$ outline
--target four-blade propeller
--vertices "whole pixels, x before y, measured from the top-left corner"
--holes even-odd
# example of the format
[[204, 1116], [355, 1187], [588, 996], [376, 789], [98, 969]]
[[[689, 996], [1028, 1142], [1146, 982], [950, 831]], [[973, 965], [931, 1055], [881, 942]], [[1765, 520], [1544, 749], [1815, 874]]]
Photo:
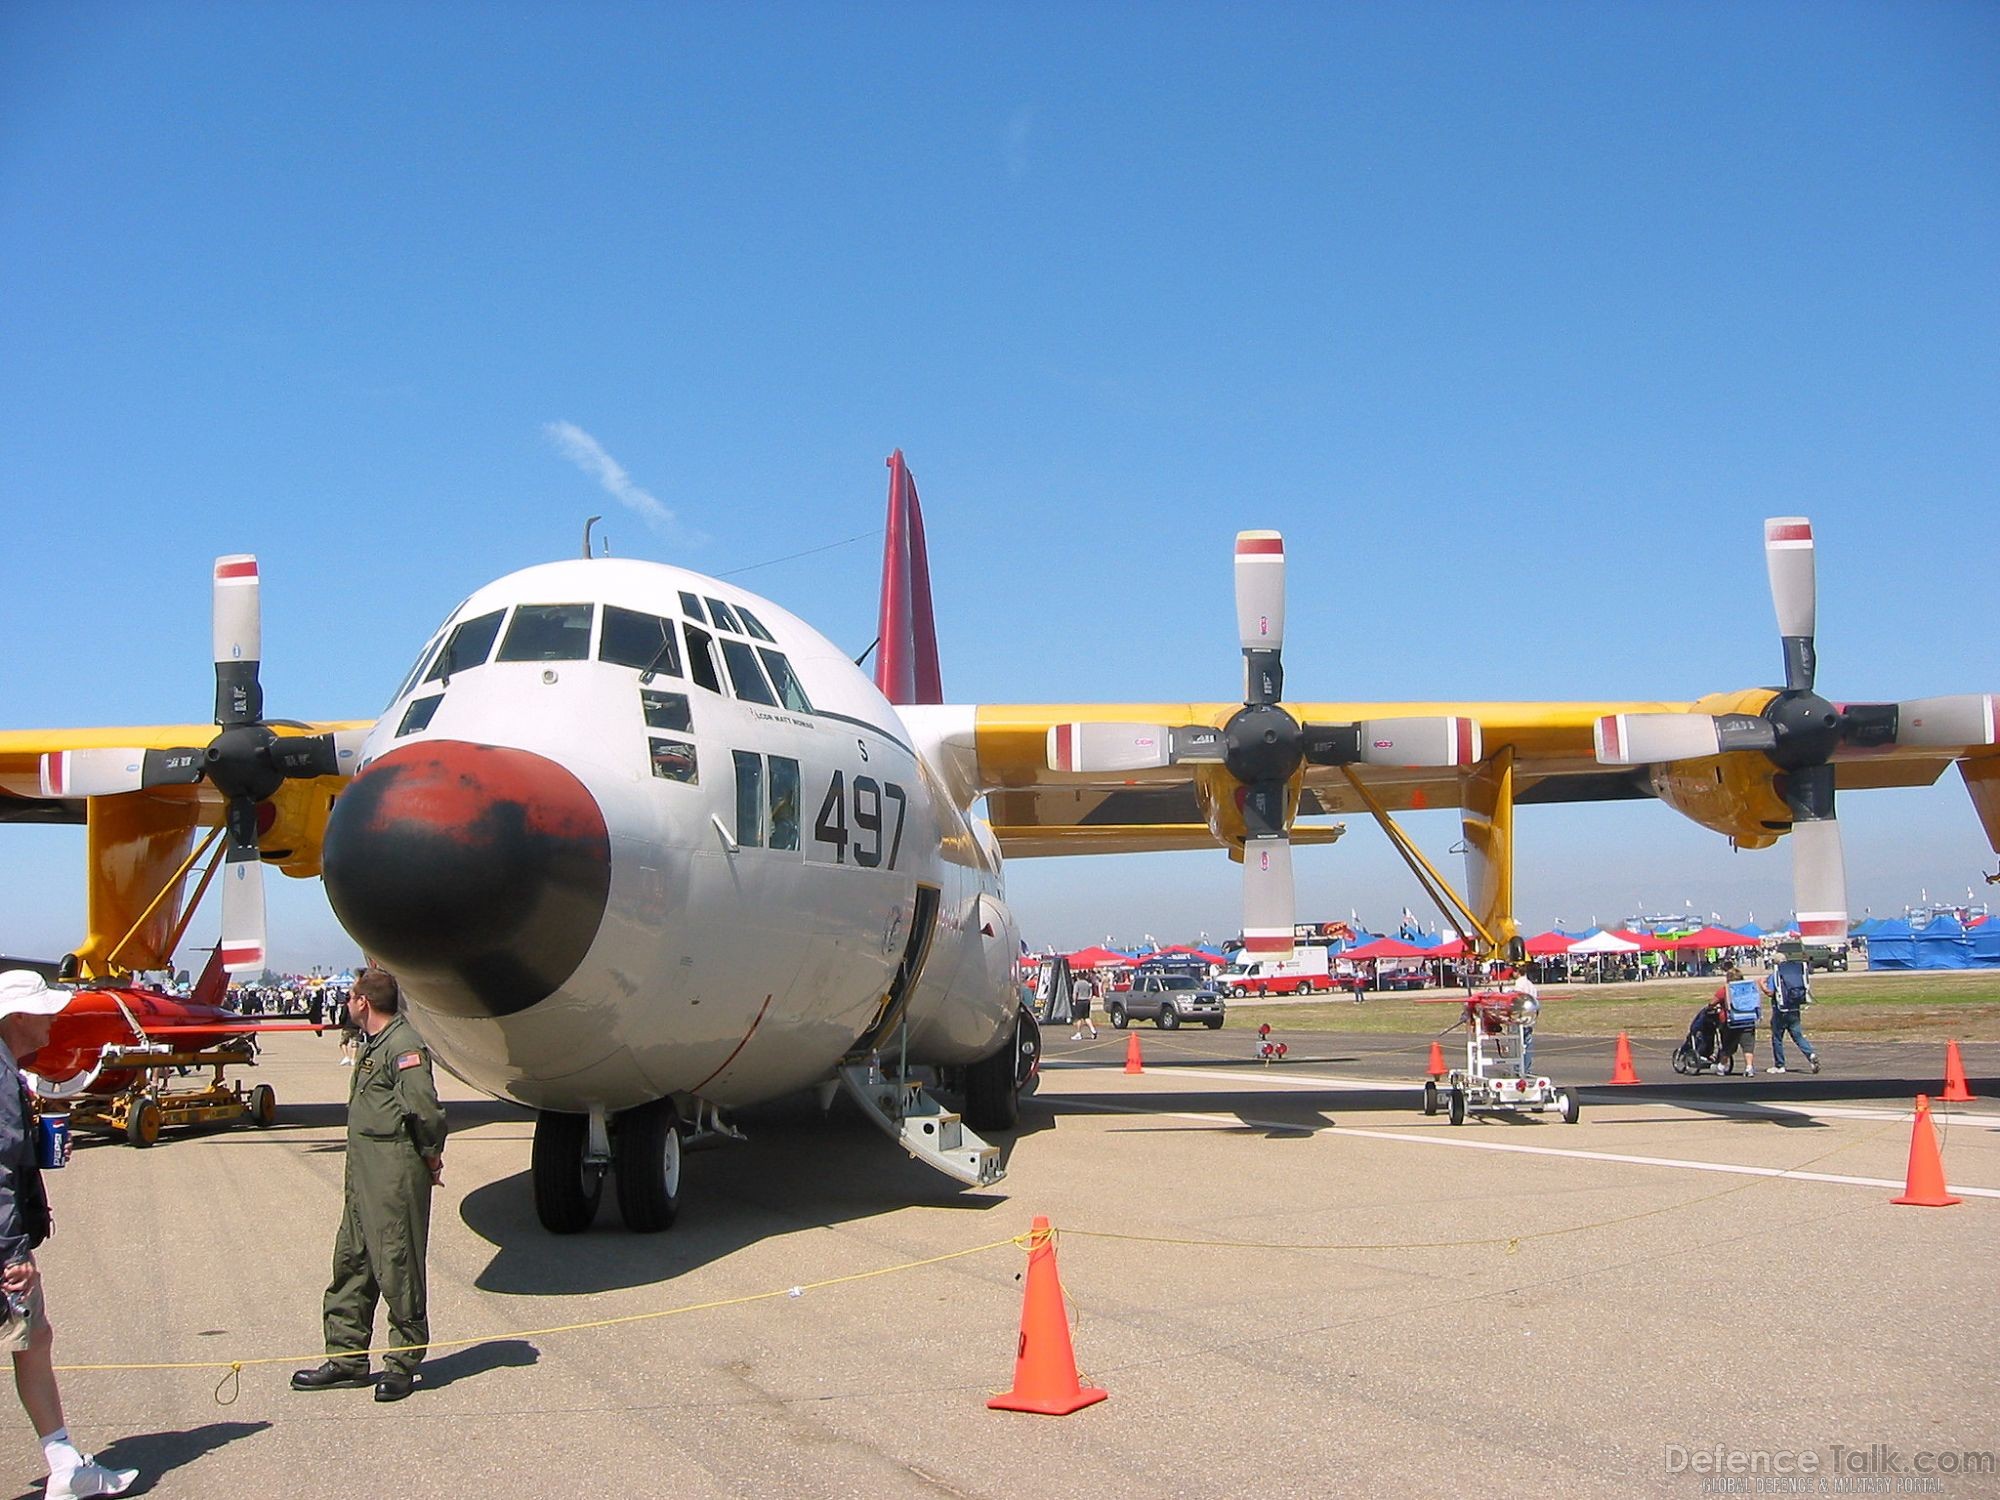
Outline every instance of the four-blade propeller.
[[1835, 811], [1833, 755], [1842, 747], [1991, 745], [1995, 738], [1995, 696], [1971, 694], [1889, 703], [1836, 704], [1816, 694], [1816, 589], [1813, 532], [1808, 518], [1784, 517], [1765, 521], [1765, 559], [1784, 658], [1784, 687], [1759, 714], [1642, 713], [1604, 716], [1594, 728], [1597, 759], [1607, 765], [1648, 765], [1739, 752], [1762, 753], [1784, 773], [1776, 783], [1790, 810], [1796, 915], [1802, 939], [1828, 941], [1846, 938], [1847, 923], [1844, 864]]
[[1288, 816], [1288, 786], [1301, 765], [1335, 766], [1361, 764], [1406, 767], [1463, 767], [1475, 764], [1482, 754], [1479, 725], [1468, 717], [1418, 717], [1303, 725], [1282, 707], [1285, 559], [1282, 536], [1274, 531], [1239, 532], [1235, 545], [1235, 601], [1245, 671], [1244, 704], [1221, 726], [1070, 722], [1050, 727], [1046, 761], [1055, 771], [1108, 774], [1192, 764], [1220, 764], [1236, 782], [1235, 798], [1243, 819], [1243, 927], [1246, 951], [1263, 955], [1290, 953], [1293, 944], [1294, 890]]
[[357, 753], [365, 730], [281, 737], [264, 723], [260, 672], [261, 650], [260, 582], [255, 556], [233, 555], [216, 559], [213, 577], [213, 649], [216, 679], [215, 720], [219, 733], [205, 746], [159, 750], [100, 748], [53, 753], [41, 757], [41, 784], [44, 797], [109, 796], [207, 780], [226, 800], [227, 845], [223, 883], [222, 961], [230, 972], [260, 972], [266, 963], [265, 909], [257, 809], [286, 779], [338, 775]]

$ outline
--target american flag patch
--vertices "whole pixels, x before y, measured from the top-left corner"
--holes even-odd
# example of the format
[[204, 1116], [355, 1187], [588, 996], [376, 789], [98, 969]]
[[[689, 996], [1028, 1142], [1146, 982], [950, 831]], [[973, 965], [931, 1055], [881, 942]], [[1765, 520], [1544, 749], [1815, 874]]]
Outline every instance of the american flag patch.
[[402, 1070], [418, 1066], [423, 1062], [422, 1054], [416, 1050], [396, 1056], [394, 1065], [397, 1070]]

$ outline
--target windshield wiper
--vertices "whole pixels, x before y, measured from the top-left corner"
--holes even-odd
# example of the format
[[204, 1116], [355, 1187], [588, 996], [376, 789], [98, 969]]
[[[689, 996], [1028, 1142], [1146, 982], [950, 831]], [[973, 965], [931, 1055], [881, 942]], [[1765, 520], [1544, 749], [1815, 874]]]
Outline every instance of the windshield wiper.
[[675, 639], [672, 634], [665, 634], [658, 648], [640, 675], [639, 682], [643, 685], [650, 684], [660, 667], [674, 654]]

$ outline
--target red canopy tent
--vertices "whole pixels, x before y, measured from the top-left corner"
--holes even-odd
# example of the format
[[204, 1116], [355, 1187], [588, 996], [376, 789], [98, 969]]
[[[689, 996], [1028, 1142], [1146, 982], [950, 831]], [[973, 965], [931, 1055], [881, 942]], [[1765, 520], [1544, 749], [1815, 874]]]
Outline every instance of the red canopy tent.
[[1667, 945], [1676, 951], [1758, 947], [1761, 940], [1712, 925], [1705, 926], [1670, 941]]
[[1131, 967], [1135, 961], [1126, 955], [1100, 947], [1092, 946], [1067, 955], [1071, 968]]
[[1538, 958], [1560, 956], [1568, 952], [1576, 940], [1558, 931], [1552, 930], [1527, 939], [1523, 947], [1528, 956]]
[[1409, 958], [1422, 959], [1440, 956], [1435, 949], [1428, 949], [1394, 938], [1385, 936], [1358, 947], [1345, 950], [1339, 957], [1351, 960], [1368, 961], [1391, 958]]
[[1429, 958], [1453, 960], [1462, 958], [1466, 955], [1463, 938], [1454, 937], [1425, 952]]

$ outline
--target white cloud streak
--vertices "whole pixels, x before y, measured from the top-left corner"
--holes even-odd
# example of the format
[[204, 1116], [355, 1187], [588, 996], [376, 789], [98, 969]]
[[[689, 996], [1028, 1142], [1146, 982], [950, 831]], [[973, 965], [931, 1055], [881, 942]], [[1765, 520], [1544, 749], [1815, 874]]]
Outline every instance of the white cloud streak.
[[675, 513], [650, 492], [634, 483], [625, 468], [614, 459], [592, 435], [569, 421], [555, 421], [544, 424], [543, 432], [563, 456], [596, 481], [603, 490], [662, 534], [690, 541]]

